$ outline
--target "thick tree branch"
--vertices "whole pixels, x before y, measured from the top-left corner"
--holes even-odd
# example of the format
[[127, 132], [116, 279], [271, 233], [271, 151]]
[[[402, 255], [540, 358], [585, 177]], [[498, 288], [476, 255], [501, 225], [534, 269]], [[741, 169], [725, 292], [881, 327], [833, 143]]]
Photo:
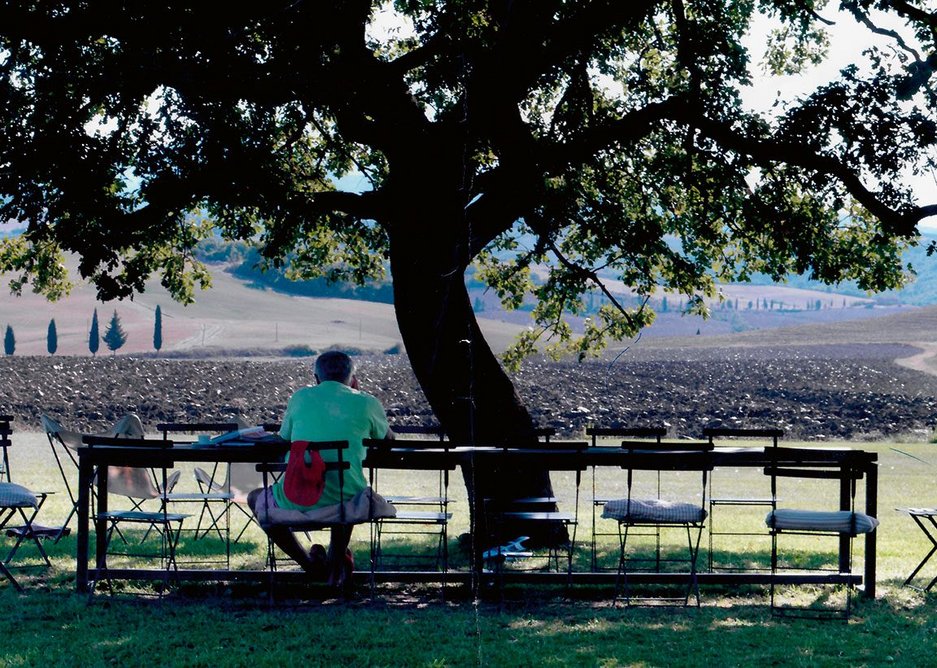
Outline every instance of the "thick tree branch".
[[937, 13], [933, 12], [929, 12], [919, 7], [904, 0], [885, 0], [882, 4], [891, 8], [897, 13], [908, 18], [931, 27], [931, 29], [937, 31]]
[[600, 151], [636, 141], [648, 135], [659, 127], [661, 121], [671, 119], [688, 104], [688, 100], [681, 96], [676, 96], [663, 101], [651, 103], [627, 113], [613, 122], [593, 126], [585, 130], [573, 141], [557, 145], [541, 145], [539, 149], [541, 156], [541, 162], [548, 173], [555, 174], [561, 172], [569, 166], [576, 166], [584, 164], [593, 158]]
[[685, 122], [699, 129], [703, 135], [715, 141], [724, 148], [749, 156], [757, 163], [763, 166], [778, 162], [789, 164], [831, 176], [837, 179], [857, 201], [875, 216], [889, 232], [907, 237], [916, 235], [916, 226], [919, 221], [934, 214], [937, 206], [914, 207], [905, 211], [897, 211], [881, 201], [877, 194], [865, 187], [856, 172], [834, 157], [819, 154], [800, 144], [772, 139], [766, 139], [746, 136], [733, 129], [729, 124], [693, 115], [681, 114], [674, 115], [674, 120]]
[[911, 55], [917, 62], [921, 62], [921, 57], [917, 50], [909, 46], [897, 31], [882, 28], [875, 24], [870, 18], [866, 12], [859, 8], [856, 3], [849, 3], [844, 5], [845, 9], [851, 13], [856, 20], [872, 32], [893, 39], [899, 46], [902, 49]]
[[855, 199], [877, 217], [889, 231], [904, 236], [915, 235], [915, 226], [921, 220], [937, 213], [937, 205], [919, 206], [903, 211], [897, 211], [881, 201], [878, 195], [865, 186], [855, 171], [834, 157], [820, 154], [802, 144], [764, 137], [747, 136], [726, 123], [703, 117], [683, 98], [675, 97], [630, 112], [615, 122], [588, 129], [578, 141], [552, 147], [544, 145], [542, 162], [549, 173], [558, 173], [568, 167], [586, 163], [599, 151], [632, 143], [646, 136], [659, 127], [662, 121], [669, 120], [696, 128], [705, 136], [725, 148], [748, 156], [764, 167], [778, 161], [835, 177]]
[[336, 212], [350, 215], [361, 220], [379, 220], [384, 209], [383, 197], [379, 192], [371, 191], [360, 193], [356, 193], [337, 191], [324, 191], [310, 194], [310, 200], [313, 212], [318, 213]]

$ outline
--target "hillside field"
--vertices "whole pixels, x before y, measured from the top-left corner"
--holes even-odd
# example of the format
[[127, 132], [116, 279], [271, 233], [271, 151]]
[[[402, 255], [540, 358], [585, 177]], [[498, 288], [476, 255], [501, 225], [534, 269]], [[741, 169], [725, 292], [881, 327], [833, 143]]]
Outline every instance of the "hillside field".
[[[195, 304], [184, 306], [173, 301], [155, 278], [149, 281], [145, 292], [130, 300], [96, 303], [94, 290], [86, 284], [80, 285], [65, 299], [52, 303], [37, 295], [26, 292], [17, 297], [10, 294], [5, 280], [0, 288], [0, 327], [13, 326], [17, 355], [47, 355], [47, 324], [54, 317], [58, 336], [58, 355], [89, 355], [88, 336], [93, 311], [97, 307], [100, 331], [102, 337], [115, 309], [129, 338], [120, 354], [153, 352], [154, 313], [157, 305], [161, 308], [163, 320], [163, 352], [208, 349], [218, 352], [271, 351], [291, 346], [306, 346], [318, 350], [334, 345], [349, 346], [372, 352], [381, 352], [402, 343], [392, 305], [341, 299], [325, 299], [286, 295], [269, 290], [254, 289], [223, 271], [213, 271], [213, 287], [197, 294]], [[481, 318], [482, 328], [495, 350], [503, 350], [519, 330], [519, 325]], [[99, 354], [110, 354], [102, 341]]]
[[[145, 292], [127, 300], [102, 304], [96, 301], [92, 287], [80, 283], [67, 298], [53, 304], [28, 291], [18, 298], [10, 294], [5, 280], [0, 285], [0, 327], [13, 326], [17, 355], [47, 355], [47, 327], [54, 317], [58, 336], [57, 355], [89, 355], [88, 337], [93, 309], [97, 308], [102, 337], [115, 309], [128, 338], [120, 354], [153, 353], [154, 310], [159, 305], [163, 315], [163, 353], [202, 355], [278, 354], [289, 346], [306, 346], [317, 351], [336, 344], [379, 353], [402, 344], [392, 305], [361, 301], [295, 296], [252, 287], [213, 265], [213, 287], [196, 295], [196, 303], [186, 307], [172, 301], [156, 279], [149, 280]], [[716, 310], [710, 320], [681, 315], [673, 309], [658, 314], [657, 322], [641, 334], [644, 341], [667, 339], [655, 345], [683, 345], [672, 337], [691, 337], [691, 345], [723, 345], [726, 335], [772, 337], [779, 327], [840, 323], [839, 328], [850, 333], [859, 321], [876, 321], [887, 315], [931, 312], [926, 308], [873, 306], [869, 300], [783, 286], [724, 286], [725, 295], [740, 308]], [[490, 345], [497, 352], [503, 351], [531, 320], [527, 311], [505, 312], [499, 308], [495, 295], [478, 293], [485, 307], [477, 315]], [[747, 307], [748, 303], [778, 302], [789, 306], [813, 304], [820, 299], [822, 310], [767, 310]], [[99, 354], [110, 354], [102, 342]]]

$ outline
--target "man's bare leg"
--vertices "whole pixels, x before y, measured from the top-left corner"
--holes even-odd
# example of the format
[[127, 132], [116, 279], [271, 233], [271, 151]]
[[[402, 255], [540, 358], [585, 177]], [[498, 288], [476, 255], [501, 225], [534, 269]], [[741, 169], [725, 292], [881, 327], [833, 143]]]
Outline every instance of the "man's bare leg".
[[[264, 530], [274, 543], [278, 547], [292, 559], [306, 572], [316, 577], [322, 577], [321, 565], [313, 561], [306, 550], [300, 545], [293, 532], [286, 527], [273, 526]], [[263, 488], [250, 491], [248, 498], [248, 505], [254, 509], [259, 497], [263, 492]]]
[[349, 544], [352, 533], [353, 525], [335, 526], [331, 528], [331, 537], [328, 554], [329, 573], [328, 578], [328, 584], [335, 586], [345, 586], [345, 567], [345, 554]]
[[322, 575], [320, 568], [316, 563], [311, 560], [307, 551], [300, 544], [296, 538], [294, 533], [285, 527], [270, 527], [266, 531], [277, 547], [278, 547], [297, 563], [303, 570], [312, 575], [319, 577]]

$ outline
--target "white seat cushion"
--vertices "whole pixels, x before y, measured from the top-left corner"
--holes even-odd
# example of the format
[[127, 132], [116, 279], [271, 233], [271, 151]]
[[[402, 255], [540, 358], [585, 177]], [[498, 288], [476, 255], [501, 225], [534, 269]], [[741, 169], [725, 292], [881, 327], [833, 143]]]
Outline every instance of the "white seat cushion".
[[702, 522], [708, 515], [704, 508], [690, 503], [682, 502], [675, 502], [659, 499], [616, 499], [608, 501], [604, 506], [601, 517], [626, 522], [635, 522], [672, 523], [676, 524]]
[[10, 508], [19, 507], [37, 507], [38, 503], [37, 498], [33, 492], [18, 484], [5, 482], [0, 484], [0, 507]]
[[378, 519], [392, 518], [396, 516], [396, 508], [369, 487], [344, 503], [344, 514], [340, 504], [329, 505], [307, 511], [303, 511], [267, 506], [267, 494], [261, 494], [257, 499], [254, 513], [262, 527], [266, 528], [277, 525], [297, 527], [336, 524], [344, 519], [344, 523], [349, 524], [363, 523]]
[[878, 519], [862, 513], [846, 511], [823, 511], [788, 509], [778, 509], [767, 514], [765, 521], [767, 526], [783, 530], [822, 531], [844, 533], [868, 533], [874, 530], [879, 524]]

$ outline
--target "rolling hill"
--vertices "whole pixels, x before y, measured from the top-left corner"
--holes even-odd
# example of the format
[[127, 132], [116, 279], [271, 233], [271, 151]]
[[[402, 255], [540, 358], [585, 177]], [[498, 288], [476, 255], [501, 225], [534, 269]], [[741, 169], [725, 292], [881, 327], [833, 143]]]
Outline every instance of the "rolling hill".
[[[49, 320], [55, 318], [59, 355], [89, 355], [88, 336], [93, 311], [96, 307], [102, 336], [115, 309], [129, 338], [120, 353], [153, 353], [154, 310], [160, 304], [163, 318], [163, 351], [192, 351], [205, 348], [234, 352], [277, 350], [290, 346], [306, 346], [318, 350], [337, 344], [378, 352], [400, 345], [401, 340], [392, 305], [360, 301], [294, 296], [255, 288], [223, 271], [213, 271], [213, 288], [196, 295], [196, 304], [185, 306], [173, 302], [157, 280], [149, 280], [145, 292], [132, 299], [101, 304], [95, 301], [94, 291], [89, 285], [81, 284], [65, 299], [53, 304], [38, 295], [24, 292], [20, 298], [10, 295], [7, 282], [0, 283], [0, 329], [11, 325], [16, 336], [16, 355], [47, 355], [46, 339]], [[519, 325], [482, 318], [481, 325], [495, 350], [502, 350], [520, 329]], [[99, 354], [110, 354], [102, 342]]]
[[[154, 310], [159, 304], [163, 315], [163, 353], [210, 354], [279, 354], [286, 347], [305, 346], [318, 351], [334, 344], [380, 353], [401, 344], [392, 305], [347, 299], [319, 298], [285, 294], [236, 277], [213, 264], [213, 288], [196, 295], [196, 303], [187, 307], [173, 302], [156, 280], [149, 281], [145, 292], [130, 300], [103, 304], [96, 302], [92, 287], [79, 284], [70, 296], [54, 304], [29, 292], [20, 297], [11, 296], [5, 280], [0, 286], [0, 329], [11, 325], [16, 336], [16, 355], [46, 355], [47, 326], [52, 318], [56, 321], [59, 355], [89, 355], [87, 338], [93, 310], [97, 308], [102, 336], [115, 309], [129, 338], [120, 353], [153, 353]], [[731, 285], [723, 288], [731, 308], [716, 308], [710, 320], [680, 315], [675, 304], [659, 314], [656, 323], [641, 334], [646, 339], [660, 340], [659, 345], [675, 345], [685, 339], [692, 345], [720, 345], [720, 341], [766, 341], [772, 344], [788, 341], [822, 340], [827, 335], [816, 331], [836, 332], [828, 336], [857, 336], [893, 340], [895, 335], [919, 341], [923, 327], [901, 325], [884, 317], [920, 311], [925, 321], [930, 309], [874, 306], [869, 299], [816, 290], [774, 285], [761, 286]], [[478, 318], [492, 348], [498, 352], [506, 349], [518, 332], [531, 323], [528, 311], [504, 312], [493, 295], [473, 290], [473, 297], [481, 307]], [[761, 308], [764, 303], [778, 304], [778, 308]], [[99, 354], [109, 354], [102, 342]], [[820, 301], [822, 309], [807, 308]]]

